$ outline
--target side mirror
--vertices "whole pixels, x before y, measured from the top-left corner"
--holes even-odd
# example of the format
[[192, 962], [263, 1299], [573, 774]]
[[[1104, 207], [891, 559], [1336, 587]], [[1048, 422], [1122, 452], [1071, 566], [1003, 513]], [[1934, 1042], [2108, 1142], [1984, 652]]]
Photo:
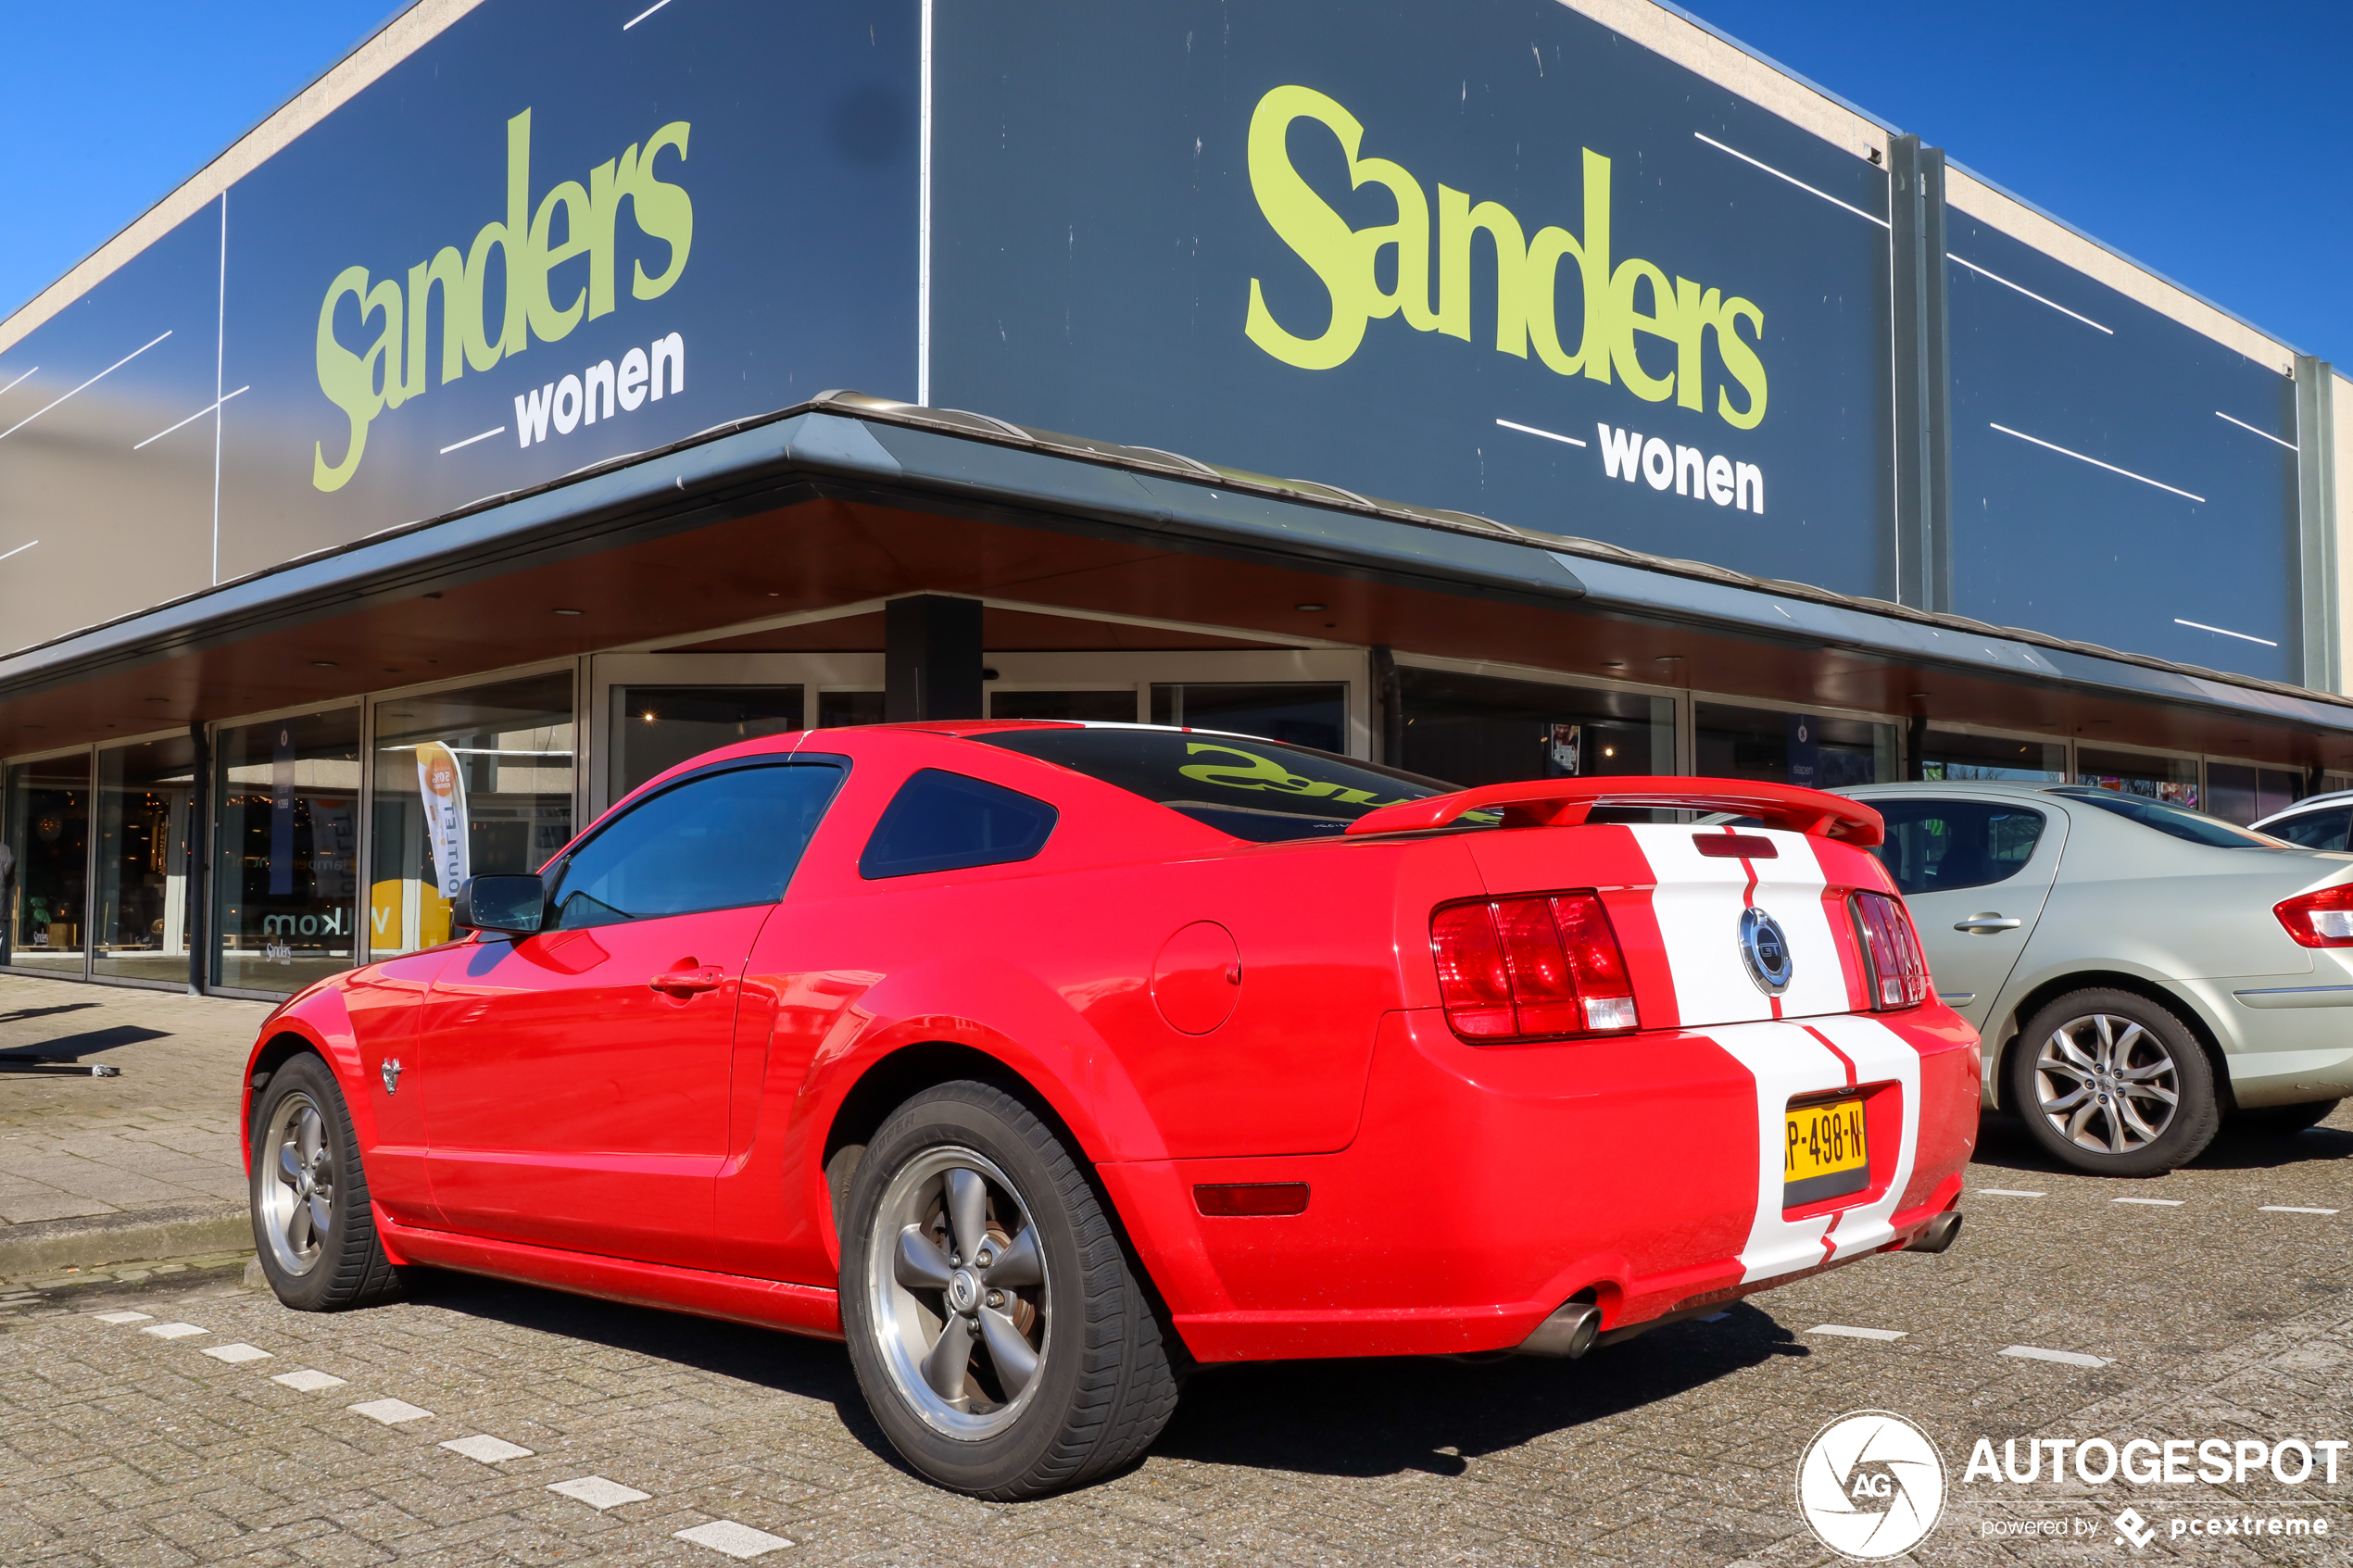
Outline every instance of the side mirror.
[[542, 927], [545, 907], [545, 885], [537, 874], [491, 874], [469, 878], [462, 882], [452, 904], [452, 926], [522, 936], [536, 934]]

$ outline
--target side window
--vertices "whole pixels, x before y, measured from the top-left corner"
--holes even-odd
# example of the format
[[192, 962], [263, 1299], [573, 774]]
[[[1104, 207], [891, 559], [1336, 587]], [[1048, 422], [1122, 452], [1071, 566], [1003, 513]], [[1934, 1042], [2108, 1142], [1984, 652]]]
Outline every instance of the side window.
[[2347, 847], [2348, 823], [2353, 823], [2353, 808], [2342, 808], [2311, 812], [2259, 831], [2294, 845], [2313, 849], [2342, 851]]
[[1886, 841], [1876, 851], [1903, 894], [1912, 896], [1992, 884], [2012, 877], [2030, 859], [2047, 822], [2038, 811], [1992, 803], [1897, 798], [1874, 801], [1886, 823]]
[[941, 770], [925, 769], [912, 774], [887, 805], [860, 859], [860, 875], [868, 880], [1026, 860], [1040, 852], [1059, 818], [1054, 806], [1000, 786]]
[[690, 779], [646, 799], [603, 827], [550, 874], [551, 930], [565, 930], [699, 911], [777, 902], [843, 776], [842, 768], [820, 762], [739, 767]]

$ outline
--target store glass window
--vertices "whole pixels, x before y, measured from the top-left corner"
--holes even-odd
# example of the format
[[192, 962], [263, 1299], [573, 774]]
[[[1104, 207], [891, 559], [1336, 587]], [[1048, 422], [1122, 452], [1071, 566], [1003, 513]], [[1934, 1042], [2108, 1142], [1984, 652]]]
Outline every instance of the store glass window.
[[189, 978], [187, 906], [188, 834], [195, 775], [195, 743], [183, 735], [97, 752], [97, 816], [92, 971], [94, 975], [185, 985]]
[[1464, 786], [1554, 777], [1673, 774], [1675, 702], [1668, 698], [1568, 685], [1401, 667], [1397, 671], [1403, 712], [1403, 769]]
[[1695, 771], [1698, 775], [1789, 784], [1825, 789], [1901, 780], [1897, 759], [1897, 729], [1894, 724], [1701, 701], [1694, 708]]
[[2079, 746], [2076, 783], [2196, 809], [2202, 809], [2198, 761], [2194, 759], [2098, 750]]
[[990, 686], [988, 690], [988, 711], [990, 718], [1086, 722], [1136, 722], [1138, 710], [1137, 696], [1133, 687], [1104, 690], [1010, 691]]
[[609, 798], [615, 801], [668, 769], [708, 751], [747, 740], [800, 730], [804, 723], [804, 687], [798, 684], [774, 685], [669, 686], [647, 685], [613, 688], [610, 721]]
[[359, 709], [352, 707], [220, 728], [215, 741], [212, 985], [282, 994], [353, 965], [358, 957], [357, 839], [359, 782]]
[[6, 784], [6, 834], [0, 838], [0, 898], [6, 898], [6, 930], [0, 933], [0, 961], [23, 969], [82, 975], [88, 926], [87, 889], [92, 758], [85, 752], [9, 768]]
[[2215, 762], [2206, 765], [2206, 781], [2208, 798], [2205, 809], [2216, 816], [2243, 826], [2286, 809], [2306, 796], [2306, 775], [2300, 771]]
[[572, 675], [558, 672], [457, 690], [382, 699], [375, 708], [373, 832], [367, 918], [368, 947], [378, 959], [450, 940], [450, 900], [463, 878], [484, 872], [535, 872], [573, 835], [574, 730]]
[[821, 691], [818, 697], [818, 727], [826, 728], [875, 724], [884, 722], [885, 694], [881, 691]]
[[1254, 735], [1340, 754], [1347, 753], [1347, 687], [1345, 684], [1280, 683], [1159, 683], [1151, 686], [1151, 722]]
[[1921, 757], [1921, 777], [1928, 782], [2025, 781], [2064, 782], [2066, 777], [2066, 745], [2061, 742], [1969, 734], [1930, 727]]

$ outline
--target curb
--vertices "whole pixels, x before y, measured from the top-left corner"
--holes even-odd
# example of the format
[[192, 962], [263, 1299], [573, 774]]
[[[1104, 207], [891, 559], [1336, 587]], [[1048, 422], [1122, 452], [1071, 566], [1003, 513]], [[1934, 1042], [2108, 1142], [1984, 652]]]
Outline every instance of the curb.
[[243, 1205], [222, 1203], [180, 1205], [135, 1211], [0, 1226], [0, 1277], [21, 1277], [60, 1268], [167, 1260], [244, 1248], [252, 1246], [251, 1222]]

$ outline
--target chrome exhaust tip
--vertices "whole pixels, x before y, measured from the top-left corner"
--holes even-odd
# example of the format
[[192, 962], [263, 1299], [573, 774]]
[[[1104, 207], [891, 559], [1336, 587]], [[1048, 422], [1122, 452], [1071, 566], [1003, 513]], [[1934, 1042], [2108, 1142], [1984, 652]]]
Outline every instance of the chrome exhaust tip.
[[1516, 1349], [1516, 1354], [1564, 1359], [1579, 1359], [1592, 1349], [1599, 1337], [1601, 1314], [1597, 1305], [1589, 1301], [1570, 1300], [1548, 1316]]
[[1964, 1220], [1959, 1210], [1948, 1210], [1933, 1217], [1918, 1236], [1901, 1249], [1906, 1251], [1927, 1253], [1940, 1253], [1947, 1249], [1957, 1236]]

